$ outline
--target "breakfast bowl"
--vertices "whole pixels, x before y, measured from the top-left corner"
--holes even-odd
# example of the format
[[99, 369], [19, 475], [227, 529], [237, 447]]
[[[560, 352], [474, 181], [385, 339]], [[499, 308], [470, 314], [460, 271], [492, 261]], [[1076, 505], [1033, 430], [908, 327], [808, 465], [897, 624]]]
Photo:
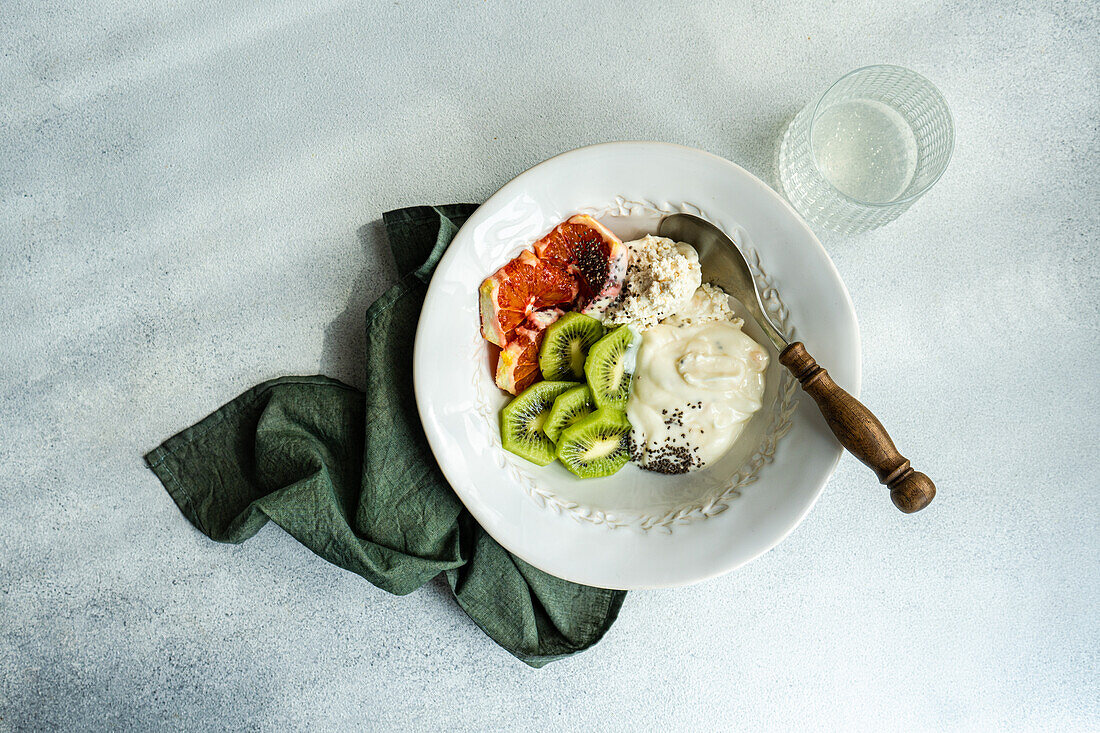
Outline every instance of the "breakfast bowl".
[[563, 221], [577, 214], [588, 214], [624, 241], [656, 232], [664, 216], [688, 212], [715, 224], [735, 242], [748, 259], [769, 316], [788, 338], [798, 338], [828, 365], [837, 383], [858, 394], [860, 361], [858, 328], [848, 293], [820, 243], [792, 208], [761, 181], [733, 163], [700, 150], [662, 143], [625, 142], [597, 145], [568, 152], [537, 165], [506, 184], [470, 217], [441, 259], [428, 289], [416, 335], [413, 374], [417, 403], [427, 439], [445, 477], [477, 521], [507, 550], [542, 570], [574, 582], [616, 589], [668, 587], [693, 583], [733, 570], [775, 546], [797, 526], [815, 502], [842, 451], [815, 407], [781, 366], [759, 327], [734, 300], [731, 308], [745, 320], [744, 332], [770, 351], [761, 403], [728, 453], [698, 470], [671, 476], [628, 464], [612, 476], [580, 480], [557, 462], [541, 467], [503, 449], [499, 414], [510, 398], [494, 384], [493, 355], [480, 330], [478, 289], [484, 279]]

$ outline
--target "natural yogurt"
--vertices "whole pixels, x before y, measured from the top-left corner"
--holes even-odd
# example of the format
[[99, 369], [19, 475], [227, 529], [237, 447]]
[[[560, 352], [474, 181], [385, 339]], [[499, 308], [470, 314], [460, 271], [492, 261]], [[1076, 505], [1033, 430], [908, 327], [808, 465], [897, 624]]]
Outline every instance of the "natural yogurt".
[[627, 243], [631, 251], [631, 262], [623, 292], [604, 316], [605, 323], [627, 325], [635, 335], [626, 369], [633, 372], [633, 385], [626, 412], [631, 424], [632, 458], [645, 468], [664, 473], [681, 473], [702, 467], [726, 454], [752, 415], [761, 407], [769, 353], [742, 331], [743, 321], [733, 315], [727, 294], [717, 286], [701, 283], [702, 275], [698, 255], [693, 246], [653, 235]]
[[[680, 473], [701, 467], [718, 459], [729, 450], [752, 415], [760, 409], [765, 384], [764, 375], [769, 358], [765, 349], [741, 331], [741, 319], [716, 320], [701, 318], [691, 323], [661, 323], [645, 331], [636, 359], [632, 396], [628, 402], [627, 415], [633, 427], [632, 436], [634, 459], [648, 469], [666, 473]], [[700, 296], [692, 302], [705, 302], [709, 296]]]

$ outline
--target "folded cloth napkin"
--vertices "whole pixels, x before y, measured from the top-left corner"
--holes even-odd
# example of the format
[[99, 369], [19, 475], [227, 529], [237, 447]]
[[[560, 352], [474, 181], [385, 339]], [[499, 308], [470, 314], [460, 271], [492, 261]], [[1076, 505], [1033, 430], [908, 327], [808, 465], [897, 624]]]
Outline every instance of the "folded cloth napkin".
[[366, 316], [366, 393], [324, 376], [286, 377], [259, 384], [150, 452], [145, 459], [189, 521], [215, 541], [239, 543], [251, 537], [270, 519], [324, 559], [360, 575], [387, 592], [405, 595], [443, 572], [459, 605], [493, 640], [533, 668], [586, 649], [601, 638], [616, 618], [626, 593], [574, 584], [544, 573], [505, 551], [471, 517], [445, 480], [429, 448], [417, 414], [412, 381], [413, 338], [428, 281], [444, 251], [475, 206], [457, 205], [409, 208], [385, 213], [384, 222], [401, 280], [369, 307]]

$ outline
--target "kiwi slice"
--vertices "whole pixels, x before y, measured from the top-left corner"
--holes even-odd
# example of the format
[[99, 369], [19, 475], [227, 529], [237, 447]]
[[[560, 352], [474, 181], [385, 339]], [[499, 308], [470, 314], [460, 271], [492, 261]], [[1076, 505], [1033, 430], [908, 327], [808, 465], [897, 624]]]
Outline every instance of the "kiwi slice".
[[596, 409], [592, 396], [591, 391], [585, 384], [573, 388], [563, 393], [556, 398], [552, 408], [543, 426], [543, 432], [553, 441], [557, 442], [562, 430], [582, 419]]
[[561, 432], [557, 447], [557, 457], [571, 472], [582, 478], [588, 478], [613, 475], [629, 460], [629, 437], [631, 425], [625, 414], [617, 409], [604, 407], [596, 410]]
[[557, 380], [583, 381], [585, 360], [590, 347], [603, 336], [604, 330], [600, 321], [577, 312], [569, 312], [547, 328], [539, 354], [539, 368], [545, 380]]
[[620, 326], [604, 336], [590, 348], [584, 366], [584, 371], [593, 394], [594, 403], [599, 407], [612, 407], [624, 411], [629, 397], [632, 375], [628, 368], [629, 348], [634, 334], [625, 326]]
[[540, 465], [547, 465], [555, 459], [555, 445], [542, 430], [555, 400], [562, 393], [575, 387], [575, 382], [543, 381], [530, 386], [505, 406], [501, 416], [501, 431], [503, 447], [507, 450]]

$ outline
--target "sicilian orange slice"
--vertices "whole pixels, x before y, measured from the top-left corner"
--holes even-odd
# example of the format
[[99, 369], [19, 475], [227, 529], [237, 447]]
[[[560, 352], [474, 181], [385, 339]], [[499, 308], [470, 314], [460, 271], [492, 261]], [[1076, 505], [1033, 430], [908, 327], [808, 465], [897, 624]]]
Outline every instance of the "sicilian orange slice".
[[600, 317], [621, 292], [629, 265], [629, 249], [615, 234], [588, 215], [576, 215], [559, 225], [534, 245], [535, 252], [541, 260], [557, 264], [576, 276], [580, 284], [577, 310], [586, 315]]
[[513, 337], [499, 355], [495, 379], [497, 386], [512, 394], [518, 394], [529, 386], [542, 378], [539, 366], [539, 352], [546, 328], [559, 319], [564, 313], [559, 307], [532, 312], [521, 325], [516, 328]]
[[563, 266], [554, 262], [542, 261], [531, 252], [526, 250], [483, 282], [479, 289], [480, 308], [482, 323], [482, 334], [487, 340], [503, 348], [507, 346], [515, 331], [532, 312], [550, 307], [571, 304], [578, 293], [579, 286], [576, 278]]

